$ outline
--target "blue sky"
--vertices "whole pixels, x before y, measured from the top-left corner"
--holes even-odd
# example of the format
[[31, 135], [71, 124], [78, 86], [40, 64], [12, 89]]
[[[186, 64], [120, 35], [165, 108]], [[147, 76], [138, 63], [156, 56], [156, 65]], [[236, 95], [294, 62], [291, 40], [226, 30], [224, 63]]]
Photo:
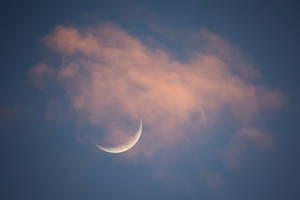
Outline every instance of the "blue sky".
[[[0, 194], [2, 199], [191, 199], [299, 199], [298, 185], [299, 173], [299, 151], [298, 147], [299, 133], [299, 39], [299, 4], [295, 1], [251, 1], [246, 2], [234, 1], [71, 1], [5, 1], [2, 7], [0, 17], [1, 66], [0, 81], [1, 85], [0, 112], [1, 141]], [[113, 155], [98, 150], [94, 143], [117, 142], [137, 128], [139, 118], [143, 118], [144, 127], [142, 136], [136, 146], [124, 153]], [[118, 74], [121, 68], [125, 74]]]

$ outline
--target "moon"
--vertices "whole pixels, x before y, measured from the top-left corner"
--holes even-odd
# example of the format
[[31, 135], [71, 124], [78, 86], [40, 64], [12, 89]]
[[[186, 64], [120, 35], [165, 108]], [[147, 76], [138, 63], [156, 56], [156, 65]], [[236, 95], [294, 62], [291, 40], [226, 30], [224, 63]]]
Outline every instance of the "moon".
[[128, 142], [122, 145], [114, 147], [104, 147], [98, 144], [96, 144], [97, 148], [98, 148], [103, 151], [110, 153], [121, 153], [126, 151], [133, 147], [138, 141], [141, 135], [142, 131], [142, 120], [140, 120], [140, 124], [139, 128], [136, 133], [132, 138], [130, 138]]

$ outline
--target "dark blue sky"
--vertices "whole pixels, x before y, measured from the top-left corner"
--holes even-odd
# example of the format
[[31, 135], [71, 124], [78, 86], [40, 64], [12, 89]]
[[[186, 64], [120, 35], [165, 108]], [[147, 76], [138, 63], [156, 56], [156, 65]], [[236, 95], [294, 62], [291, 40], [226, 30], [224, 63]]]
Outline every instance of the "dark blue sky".
[[[299, 144], [299, 108], [300, 97], [299, 92], [300, 38], [300, 4], [296, 1], [137, 1], [7, 1], [2, 3], [0, 15], [0, 51], [1, 57], [0, 86], [1, 90], [0, 107], [0, 151], [1, 155], [0, 172], [0, 199], [106, 199], [201, 199], [248, 200], [282, 199], [295, 200], [300, 198], [299, 185], [298, 181], [300, 177]], [[60, 100], [64, 106], [69, 100], [63, 89], [55, 85], [45, 92], [33, 86], [28, 75], [31, 68], [44, 60], [51, 60], [51, 64], [55, 65], [60, 62], [56, 53], [46, 48], [42, 41], [44, 37], [52, 33], [56, 26], [60, 25], [82, 29], [93, 27], [102, 22], [111, 22], [117, 24], [132, 35], [143, 39], [149, 35], [164, 47], [170, 48], [177, 59], [181, 59], [182, 46], [175, 41], [155, 33], [150, 27], [162, 27], [173, 32], [195, 32], [201, 30], [208, 30], [230, 42], [249, 60], [260, 73], [259, 83], [280, 90], [288, 100], [280, 109], [261, 114], [256, 125], [270, 133], [274, 142], [271, 148], [256, 147], [253, 143], [245, 150], [238, 166], [230, 167], [223, 163], [219, 146], [226, 145], [226, 131], [231, 131], [234, 122], [227, 122], [226, 118], [213, 130], [218, 137], [204, 144], [195, 142], [190, 145], [156, 153], [155, 158], [149, 159], [141, 155], [134, 159], [122, 159], [122, 155], [111, 155], [97, 150], [94, 146], [82, 142], [83, 132], [94, 131], [92, 126], [79, 127], [72, 108], [56, 108], [57, 112], [63, 112], [63, 117], [52, 121], [46, 114], [50, 101]]]

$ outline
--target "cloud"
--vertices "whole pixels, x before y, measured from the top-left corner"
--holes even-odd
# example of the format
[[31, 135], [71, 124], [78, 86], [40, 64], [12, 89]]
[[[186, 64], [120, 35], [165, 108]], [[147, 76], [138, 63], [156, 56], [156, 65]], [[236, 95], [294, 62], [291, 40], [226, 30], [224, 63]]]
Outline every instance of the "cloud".
[[240, 130], [234, 136], [232, 140], [228, 150], [225, 153], [225, 160], [229, 167], [237, 167], [239, 163], [243, 152], [250, 148], [250, 143], [255, 144], [256, 147], [260, 147], [269, 148], [271, 147], [273, 143], [273, 139], [270, 134], [261, 131], [257, 129], [251, 128], [244, 128]]
[[38, 64], [30, 69], [29, 74], [29, 78], [32, 84], [36, 87], [42, 90], [43, 90], [47, 89], [48, 85], [48, 81], [49, 77], [50, 77], [55, 74], [54, 73], [53, 69], [45, 64]]
[[267, 146], [271, 145], [272, 141], [272, 140], [271, 136], [266, 133], [260, 131], [256, 129], [243, 129], [238, 133], [240, 133], [239, 136], [246, 138], [251, 140], [262, 144]]
[[72, 106], [78, 114], [86, 117], [92, 126], [99, 127], [107, 131], [107, 140], [121, 142], [128, 131], [134, 131], [134, 125], [138, 126], [138, 122], [141, 118], [144, 123], [144, 132], [141, 140], [131, 153], [135, 155], [142, 153], [150, 155], [164, 148], [170, 148], [174, 145], [186, 141], [195, 133], [202, 134], [204, 129], [209, 133], [209, 125], [220, 120], [220, 113], [225, 109], [232, 113], [232, 119], [241, 129], [236, 132], [248, 140], [261, 141], [268, 143], [269, 139], [254, 128], [249, 130], [245, 128], [255, 124], [255, 116], [268, 108], [274, 108], [280, 106], [283, 101], [283, 94], [278, 90], [255, 84], [252, 80], [259, 73], [244, 60], [237, 49], [232, 46], [227, 41], [208, 31], [203, 31], [190, 38], [189, 43], [194, 46], [200, 45], [188, 53], [188, 59], [181, 61], [164, 50], [145, 45], [140, 38], [136, 37], [112, 23], [107, 23], [94, 28], [79, 30], [71, 27], [59, 26], [51, 34], [44, 38], [45, 44], [63, 57], [64, 63], [53, 70], [44, 65], [36, 65], [30, 72], [34, 84], [38, 87], [43, 87], [42, 81], [44, 77], [55, 73], [57, 81], [63, 86], [70, 99]]

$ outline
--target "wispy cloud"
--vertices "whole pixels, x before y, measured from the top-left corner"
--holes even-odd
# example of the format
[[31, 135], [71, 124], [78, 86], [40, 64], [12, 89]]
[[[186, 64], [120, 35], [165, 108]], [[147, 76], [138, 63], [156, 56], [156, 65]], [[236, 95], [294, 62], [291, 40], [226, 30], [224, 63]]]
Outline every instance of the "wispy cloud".
[[[147, 46], [139, 39], [114, 24], [108, 23], [97, 27], [80, 30], [71, 27], [59, 26], [51, 34], [44, 38], [46, 45], [63, 56], [64, 60], [63, 64], [54, 70], [43, 64], [33, 67], [30, 73], [34, 84], [38, 87], [43, 87], [42, 81], [44, 76], [55, 74], [58, 82], [62, 84], [71, 101], [72, 106], [78, 113], [86, 115], [91, 125], [103, 127], [110, 133], [106, 136], [115, 140], [122, 137], [127, 130], [132, 130], [132, 125], [142, 119], [145, 127], [141, 145], [137, 146], [131, 153], [135, 154], [144, 153], [149, 155], [183, 141], [187, 141], [192, 133], [202, 134], [202, 130], [212, 123], [217, 123], [219, 113], [224, 109], [230, 110], [234, 121], [242, 128], [236, 132], [246, 140], [261, 141], [267, 144], [271, 139], [253, 126], [256, 115], [268, 108], [272, 108], [280, 106], [283, 100], [283, 94], [278, 90], [250, 82], [259, 73], [251, 67], [251, 63], [247, 63], [242, 57], [237, 49], [224, 39], [208, 31], [203, 31], [188, 40], [189, 42], [199, 46], [190, 52], [186, 61], [178, 60], [162, 49]], [[219, 183], [219, 177], [208, 178]]]
[[273, 139], [271, 135], [254, 128], [244, 128], [240, 130], [233, 136], [228, 149], [225, 153], [225, 157], [226, 164], [231, 167], [235, 167], [239, 164], [241, 157], [245, 150], [247, 150], [251, 145], [249, 144], [254, 144], [254, 146], [258, 147], [269, 148], [271, 147], [273, 143]]
[[45, 64], [39, 64], [31, 68], [28, 74], [29, 74], [29, 78], [32, 84], [36, 87], [42, 90], [43, 90], [47, 89], [48, 85], [48, 81], [50, 76], [51, 78], [54, 74], [54, 70], [52, 68]]

